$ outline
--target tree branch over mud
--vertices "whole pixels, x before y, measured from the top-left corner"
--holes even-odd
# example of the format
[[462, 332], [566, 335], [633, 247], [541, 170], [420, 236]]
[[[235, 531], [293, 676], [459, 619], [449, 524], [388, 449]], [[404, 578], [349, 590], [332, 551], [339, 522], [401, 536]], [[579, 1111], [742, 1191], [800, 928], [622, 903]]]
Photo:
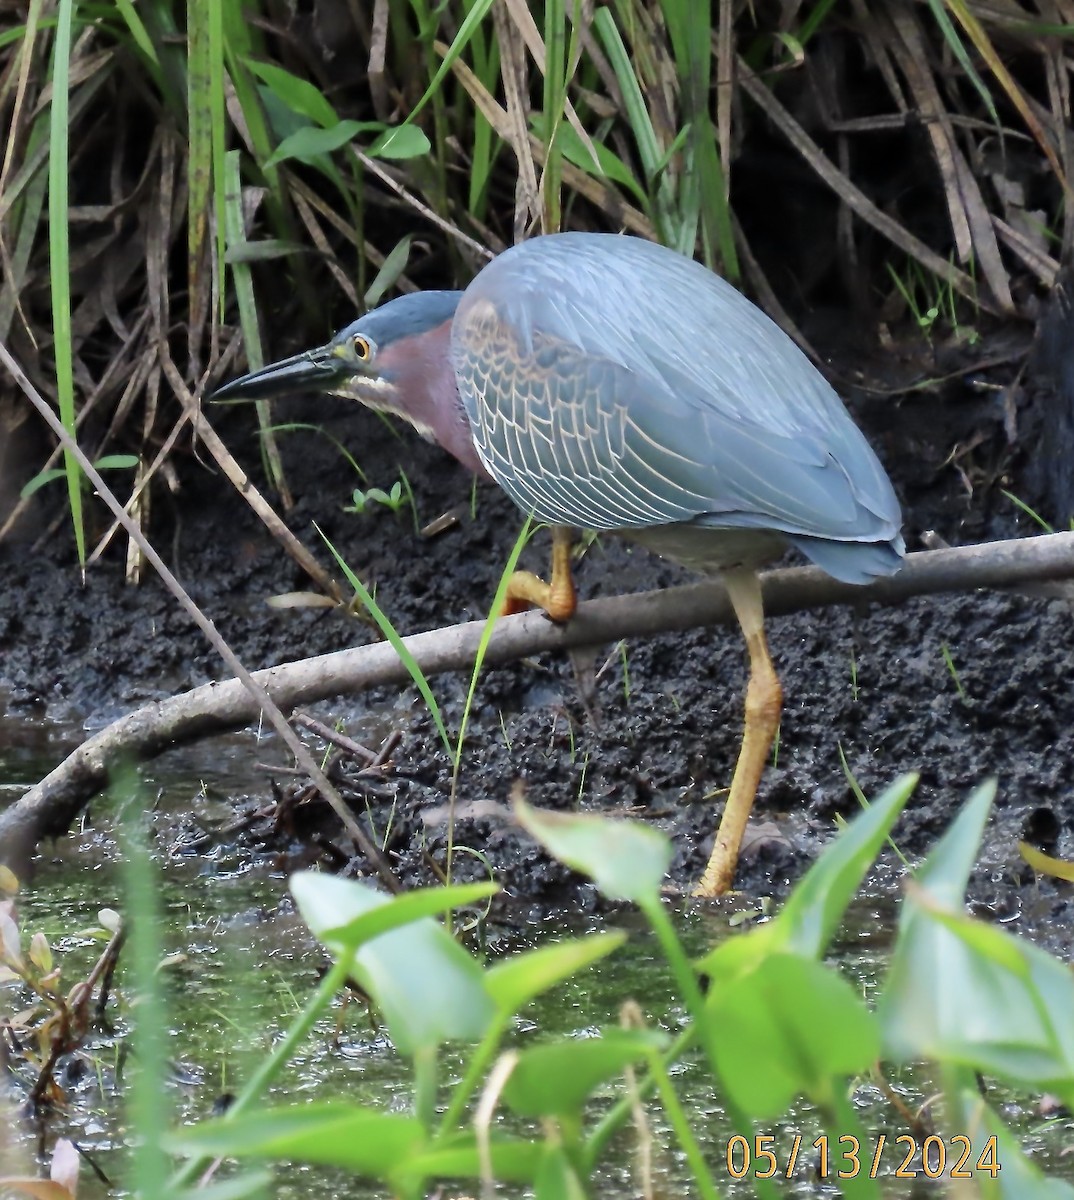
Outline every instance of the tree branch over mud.
[[[0, 860], [19, 867], [43, 838], [64, 834], [83, 807], [106, 785], [110, 768], [123, 761], [150, 759], [175, 746], [250, 725], [260, 717], [261, 704], [239, 679], [205, 685], [165, 701], [146, 705], [93, 735], [0, 817]], [[1074, 578], [1074, 533], [1059, 534], [911, 554], [899, 574], [864, 587], [840, 583], [814, 567], [774, 570], [763, 575], [765, 609], [770, 617], [834, 605], [894, 605], [912, 596], [987, 588], [1002, 588]], [[555, 626], [537, 611], [499, 620], [492, 635], [484, 662], [491, 667], [540, 653], [735, 621], [726, 592], [718, 582], [703, 582], [669, 589], [582, 602], [575, 617], [564, 627]], [[373, 643], [254, 672], [254, 678], [282, 709], [385, 685], [410, 683], [408, 672], [389, 643]], [[426, 676], [472, 669], [485, 623], [477, 621], [410, 636], [403, 641]]]

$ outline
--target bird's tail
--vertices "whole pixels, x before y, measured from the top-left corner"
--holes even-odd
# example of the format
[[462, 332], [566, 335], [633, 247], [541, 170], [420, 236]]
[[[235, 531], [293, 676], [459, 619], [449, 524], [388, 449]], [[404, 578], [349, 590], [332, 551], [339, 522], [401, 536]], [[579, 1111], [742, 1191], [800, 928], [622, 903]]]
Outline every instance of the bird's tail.
[[858, 584], [866, 584], [877, 578], [889, 576], [898, 571], [902, 564], [905, 548], [902, 536], [897, 533], [894, 538], [884, 541], [869, 542], [851, 541], [837, 541], [800, 535], [785, 535], [788, 541], [828, 574], [841, 581]]

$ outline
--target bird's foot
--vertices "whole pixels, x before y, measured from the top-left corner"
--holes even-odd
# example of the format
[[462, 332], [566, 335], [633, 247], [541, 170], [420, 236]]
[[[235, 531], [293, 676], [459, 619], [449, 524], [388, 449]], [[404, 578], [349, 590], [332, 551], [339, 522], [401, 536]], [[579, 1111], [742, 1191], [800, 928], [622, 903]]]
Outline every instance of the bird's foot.
[[533, 607], [542, 608], [550, 619], [557, 623], [566, 623], [573, 615], [577, 605], [575, 589], [569, 574], [564, 578], [557, 579], [554, 574], [552, 583], [547, 583], [531, 572], [520, 571], [514, 573], [509, 580], [502, 615], [513, 615]]

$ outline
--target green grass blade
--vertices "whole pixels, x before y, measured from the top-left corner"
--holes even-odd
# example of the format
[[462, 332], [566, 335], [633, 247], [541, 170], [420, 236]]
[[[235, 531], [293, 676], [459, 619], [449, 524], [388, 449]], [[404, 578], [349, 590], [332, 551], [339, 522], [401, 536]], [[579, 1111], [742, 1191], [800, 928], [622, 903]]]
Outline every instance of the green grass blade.
[[644, 172], [649, 179], [658, 173], [663, 154], [644, 99], [632, 66], [631, 58], [610, 10], [602, 7], [595, 14], [593, 23], [623, 94], [626, 116], [631, 128]]
[[517, 567], [520, 555], [535, 530], [531, 527], [531, 518], [527, 516], [517, 537], [500, 578], [490, 611], [483, 628], [466, 697], [454, 759], [455, 772], [459, 769], [467, 726], [476, 692], [477, 683], [495, 626], [506, 604], [508, 584]]
[[463, 20], [455, 37], [426, 90], [407, 116], [406, 123], [412, 122], [428, 101], [439, 92], [444, 79], [450, 70], [452, 65], [466, 47], [472, 36], [492, 7], [493, 0], [477, 0]]
[[[60, 416], [65, 428], [74, 438], [76, 431], [76, 418], [74, 400], [70, 277], [68, 158], [69, 154], [69, 96], [71, 40], [75, 8], [75, 0], [59, 0], [52, 77], [53, 96], [50, 113], [49, 148], [49, 231], [50, 277], [58, 403]], [[69, 500], [79, 562], [84, 566], [86, 553], [82, 506], [82, 474], [74, 455], [65, 448], [64, 458]]]
[[947, 44], [981, 99], [997, 129], [1000, 130], [1000, 119], [990, 91], [975, 68], [963, 41], [950, 18], [943, 0], [927, 0], [929, 8]]
[[[216, 236], [216, 263], [218, 272], [222, 272], [225, 251], [226, 181], [225, 159], [227, 151], [224, 74], [224, 42], [222, 4], [210, 2], [208, 12], [209, 93], [209, 111], [214, 215]], [[223, 320], [225, 299], [224, 290], [220, 287], [220, 319]]]
[[390, 620], [320, 528], [315, 523], [315, 527], [383, 635], [396, 652], [426, 703], [449, 756], [454, 757], [454, 750], [437, 702], [423, 672]]
[[158, 969], [163, 955], [161, 933], [164, 923], [158, 884], [141, 823], [145, 798], [135, 771], [126, 766], [117, 773], [109, 791], [121, 815], [119, 826], [123, 857], [125, 920], [129, 928], [128, 965], [137, 994], [137, 1003], [133, 1005], [134, 1025], [134, 1068], [127, 1113], [134, 1136], [130, 1185], [135, 1195], [167, 1197], [167, 1162], [159, 1145], [169, 1123], [170, 1093], [160, 1085], [168, 1073], [169, 1022], [163, 993], [164, 981]]
[[[248, 364], [251, 370], [261, 369], [264, 363], [250, 264], [232, 258], [231, 270]], [[242, 208], [239, 151], [226, 153], [221, 178], [225, 184], [220, 226], [226, 236], [226, 247], [230, 249], [245, 242]], [[262, 399], [255, 401], [263, 460], [268, 477], [279, 495], [290, 500], [279, 447], [274, 436], [270, 401]]]

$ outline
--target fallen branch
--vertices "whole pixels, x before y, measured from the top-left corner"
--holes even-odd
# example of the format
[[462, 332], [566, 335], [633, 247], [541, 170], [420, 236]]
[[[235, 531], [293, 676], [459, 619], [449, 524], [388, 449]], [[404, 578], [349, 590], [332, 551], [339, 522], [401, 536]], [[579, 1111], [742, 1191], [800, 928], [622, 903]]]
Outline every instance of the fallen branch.
[[[0, 817], [0, 859], [14, 866], [25, 861], [42, 838], [64, 834], [85, 804], [106, 784], [110, 768], [121, 760], [147, 760], [176, 745], [250, 725], [259, 718], [259, 705], [239, 679], [205, 685], [169, 700], [144, 706], [92, 736]], [[772, 616], [832, 605], [896, 604], [914, 595], [1002, 587], [1074, 578], [1074, 532], [912, 554], [899, 574], [864, 588], [840, 583], [813, 567], [776, 570], [762, 576], [766, 611]], [[536, 611], [500, 620], [490, 640], [485, 662], [491, 667], [538, 653], [734, 621], [725, 590], [718, 582], [704, 582], [670, 589], [584, 602], [567, 627], [557, 627]], [[409, 683], [408, 672], [388, 643], [374, 643], [258, 671], [254, 677], [284, 711], [335, 695], [352, 694], [377, 686]], [[473, 622], [410, 636], [404, 642], [426, 676], [473, 668], [484, 622]]]

